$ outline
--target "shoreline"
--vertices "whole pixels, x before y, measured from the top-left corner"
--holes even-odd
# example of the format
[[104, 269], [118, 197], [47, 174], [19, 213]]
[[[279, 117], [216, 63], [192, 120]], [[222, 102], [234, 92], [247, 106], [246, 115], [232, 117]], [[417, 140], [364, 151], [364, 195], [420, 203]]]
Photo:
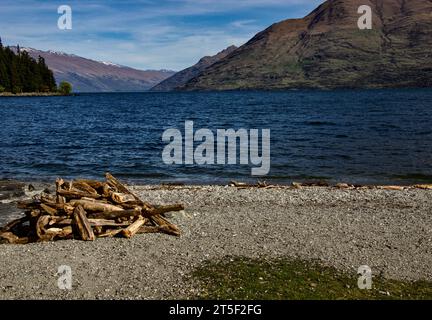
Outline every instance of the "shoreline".
[[61, 96], [74, 96], [77, 94], [71, 94], [67, 95], [59, 93], [52, 92], [52, 93], [31, 92], [29, 93], [21, 93], [15, 94], [11, 93], [7, 92], [9, 93], [0, 93], [0, 97], [42, 97]]
[[[348, 189], [375, 189], [396, 188], [411, 189], [415, 188], [424, 189], [432, 189], [432, 179], [417, 179], [389, 180], [388, 181], [365, 183], [358, 183], [333, 179], [290, 179], [286, 181], [278, 183], [277, 181], [270, 180], [250, 179], [240, 180], [226, 179], [215, 182], [207, 182], [198, 180], [186, 181], [165, 180], [151, 178], [147, 179], [141, 178], [137, 179], [131, 178], [122, 178], [120, 175], [120, 179], [126, 184], [130, 186], [177, 187], [214, 187], [235, 186], [239, 188], [245, 187], [248, 188], [285, 188], [314, 187]], [[3, 184], [9, 184], [13, 183], [25, 185], [35, 184], [38, 185], [51, 185], [59, 176], [52, 176], [28, 178], [12, 178], [8, 176], [6, 177], [0, 177], [0, 190]], [[96, 176], [91, 176], [69, 177], [63, 178], [66, 180], [83, 179], [100, 180], [100, 175]]]
[[[373, 189], [343, 189], [324, 187], [312, 187], [272, 189], [260, 188], [239, 188], [232, 186], [174, 186], [134, 185], [129, 188], [142, 199], [158, 205], [173, 203], [183, 203], [187, 206], [185, 212], [169, 214], [169, 219], [182, 229], [182, 237], [176, 238], [160, 234], [142, 234], [130, 239], [112, 238], [86, 242], [73, 240], [23, 245], [0, 245], [0, 298], [95, 299], [189, 299], [201, 289], [188, 277], [192, 271], [206, 261], [219, 261], [231, 256], [270, 259], [285, 257], [313, 261], [350, 273], [356, 274], [359, 265], [369, 265], [375, 275], [380, 275], [387, 279], [406, 280], [432, 280], [432, 215], [432, 190], [411, 189], [397, 190]], [[74, 278], [73, 290], [65, 292], [57, 288], [55, 274], [59, 265], [71, 265]]]

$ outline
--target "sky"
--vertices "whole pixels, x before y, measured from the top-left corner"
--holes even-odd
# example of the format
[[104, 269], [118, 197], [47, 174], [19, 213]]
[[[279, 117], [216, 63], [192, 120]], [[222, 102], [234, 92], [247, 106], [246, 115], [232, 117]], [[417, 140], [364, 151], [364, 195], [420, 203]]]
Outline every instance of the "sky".
[[[179, 71], [194, 64], [203, 56], [215, 54], [231, 45], [242, 45], [259, 32], [276, 22], [291, 18], [304, 17], [324, 0], [134, 0], [63, 0], [59, 1], [47, 0], [0, 0], [0, 35], [4, 45], [17, 45], [44, 50], [60, 51], [100, 61], [110, 62], [145, 70], [150, 69], [154, 70], [165, 69]], [[61, 15], [56, 11], [60, 5], [69, 5], [72, 10], [72, 30], [59, 30], [57, 22]]]

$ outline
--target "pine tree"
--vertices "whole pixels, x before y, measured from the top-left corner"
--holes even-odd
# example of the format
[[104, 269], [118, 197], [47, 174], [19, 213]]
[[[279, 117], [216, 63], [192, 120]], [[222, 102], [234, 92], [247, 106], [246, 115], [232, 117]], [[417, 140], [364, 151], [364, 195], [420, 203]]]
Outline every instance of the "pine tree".
[[9, 82], [8, 73], [6, 65], [6, 59], [1, 39], [0, 37], [0, 91], [6, 91], [6, 90], [9, 86]]
[[19, 45], [17, 45], [16, 55], [9, 47], [3, 47], [0, 40], [0, 92], [4, 91], [16, 93], [27, 92], [37, 92], [41, 91], [46, 92], [56, 92], [56, 82], [53, 73], [47, 66], [43, 57], [39, 57], [37, 61], [30, 56], [26, 50], [21, 51]]

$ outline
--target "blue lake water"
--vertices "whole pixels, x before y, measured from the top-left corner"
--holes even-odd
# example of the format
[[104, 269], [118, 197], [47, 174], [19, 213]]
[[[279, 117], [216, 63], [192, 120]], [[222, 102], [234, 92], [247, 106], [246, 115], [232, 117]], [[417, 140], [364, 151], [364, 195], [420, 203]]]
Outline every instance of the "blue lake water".
[[165, 144], [161, 138], [165, 129], [176, 128], [183, 130], [186, 119], [194, 121], [195, 129], [271, 129], [271, 170], [268, 176], [259, 179], [274, 183], [288, 183], [294, 181], [317, 180], [341, 181], [362, 184], [374, 183], [397, 184], [432, 181], [432, 90], [424, 89], [395, 90], [252, 92], [190, 93], [136, 93], [86, 94], [70, 97], [0, 98], [0, 179], [6, 178], [22, 180], [50, 180], [59, 176], [67, 178], [82, 177], [101, 178], [104, 172], [109, 171], [121, 178], [138, 183], [180, 182], [214, 184], [227, 183], [231, 180], [257, 181], [257, 177], [251, 177], [251, 166], [246, 165], [182, 165], [170, 166], [163, 163], [161, 154]]

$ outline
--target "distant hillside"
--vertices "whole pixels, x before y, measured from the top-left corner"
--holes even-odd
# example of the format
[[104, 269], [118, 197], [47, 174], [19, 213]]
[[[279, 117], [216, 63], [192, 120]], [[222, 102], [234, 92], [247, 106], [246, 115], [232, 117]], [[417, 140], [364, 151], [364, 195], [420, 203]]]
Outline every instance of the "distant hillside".
[[[151, 88], [158, 83], [173, 75], [175, 71], [159, 70], [150, 70], [144, 71], [118, 65], [108, 62], [95, 61], [78, 56], [61, 52], [49, 51], [42, 51], [31, 48], [21, 48], [29, 53], [29, 55], [37, 59], [38, 56], [43, 57], [51, 70], [53, 70], [57, 82], [66, 81], [71, 83], [75, 92], [124, 92], [145, 91]], [[17, 50], [13, 46], [12, 49]]]
[[[359, 88], [432, 86], [432, 0], [328, 0], [303, 19], [286, 20], [275, 24], [258, 34], [246, 44], [227, 57], [215, 63], [185, 85], [183, 89], [190, 90], [274, 89], [305, 88]], [[373, 30], [359, 30], [357, 23], [360, 16], [357, 11], [361, 5], [369, 5], [373, 11]]]
[[13, 93], [55, 92], [56, 90], [56, 83], [52, 71], [47, 66], [43, 58], [34, 59], [28, 55], [26, 51], [17, 50], [16, 55], [9, 47], [3, 47], [0, 39], [0, 93], [6, 92]]
[[201, 59], [198, 63], [193, 66], [183, 70], [175, 74], [169, 78], [163, 81], [151, 89], [151, 91], [171, 91], [186, 84], [188, 81], [197, 76], [207, 68], [215, 63], [221, 59], [225, 58], [227, 56], [238, 48], [235, 46], [231, 46], [226, 49], [213, 56], [207, 56]]

